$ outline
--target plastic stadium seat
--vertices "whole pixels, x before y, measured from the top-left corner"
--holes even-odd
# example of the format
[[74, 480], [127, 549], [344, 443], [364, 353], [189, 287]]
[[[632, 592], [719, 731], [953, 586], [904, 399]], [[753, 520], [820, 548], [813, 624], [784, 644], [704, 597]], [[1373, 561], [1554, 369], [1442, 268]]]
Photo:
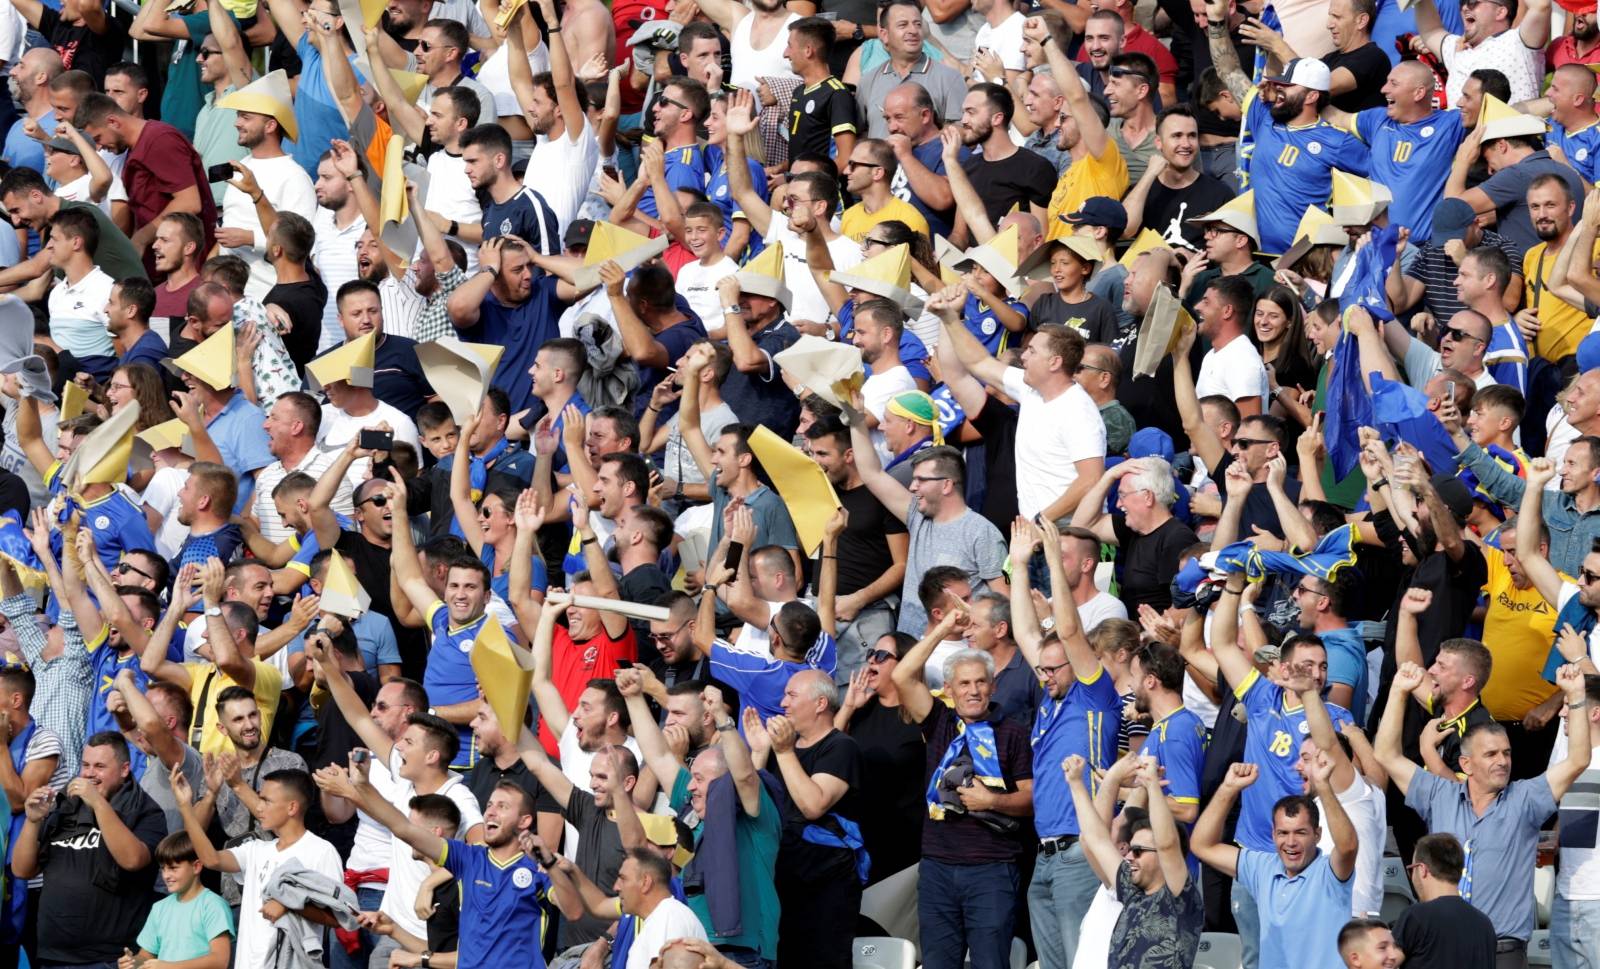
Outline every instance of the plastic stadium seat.
[[1385, 856], [1382, 860], [1382, 873], [1384, 890], [1386, 894], [1391, 893], [1402, 895], [1414, 901], [1415, 897], [1403, 860], [1397, 856]]
[[1531, 935], [1528, 943], [1527, 960], [1529, 967], [1552, 967], [1553, 961], [1550, 936], [1548, 930], [1536, 930]]
[[1383, 897], [1380, 917], [1383, 921], [1392, 925], [1407, 908], [1414, 904], [1414, 900], [1410, 897], [1391, 890], [1386, 890]]
[[915, 947], [907, 940], [889, 937], [864, 937], [853, 940], [852, 953], [853, 969], [914, 969], [916, 962]]
[[1208, 932], [1201, 935], [1194, 965], [1195, 969], [1242, 969], [1242, 944], [1238, 935], [1229, 933], [1216, 933]]

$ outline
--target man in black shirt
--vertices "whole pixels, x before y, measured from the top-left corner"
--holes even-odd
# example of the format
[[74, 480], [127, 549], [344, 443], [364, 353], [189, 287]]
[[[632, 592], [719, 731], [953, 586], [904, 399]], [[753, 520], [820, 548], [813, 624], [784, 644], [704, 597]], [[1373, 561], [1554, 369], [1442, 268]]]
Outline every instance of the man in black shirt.
[[563, 831], [561, 808], [522, 759], [516, 747], [507, 738], [490, 704], [485, 700], [471, 723], [479, 757], [464, 779], [480, 806], [487, 808], [490, 796], [498, 785], [506, 781], [515, 783], [525, 791], [535, 806], [534, 831], [547, 846], [559, 845]]
[[844, 684], [865, 664], [866, 656], [880, 637], [893, 632], [899, 591], [902, 587], [910, 539], [904, 523], [884, 507], [862, 481], [855, 464], [849, 430], [836, 416], [815, 421], [805, 432], [813, 458], [829, 478], [849, 520], [838, 540], [838, 580], [835, 618], [843, 624], [836, 638], [838, 649], [837, 683]]
[[1490, 918], [1462, 898], [1458, 886], [1466, 862], [1462, 844], [1450, 833], [1433, 833], [1418, 840], [1407, 870], [1418, 901], [1404, 911], [1394, 925], [1394, 937], [1405, 954], [1406, 965], [1412, 969], [1492, 969], [1496, 963], [1496, 934]]
[[849, 159], [856, 142], [858, 130], [854, 95], [841, 81], [830, 73], [829, 59], [834, 44], [835, 30], [832, 22], [819, 17], [807, 17], [790, 23], [784, 54], [803, 84], [792, 95], [788, 133], [790, 159], [811, 153], [827, 156], [833, 148], [838, 159]]
[[1126, 237], [1132, 237], [1144, 226], [1160, 234], [1168, 246], [1183, 246], [1198, 251], [1204, 247], [1204, 224], [1191, 221], [1193, 217], [1214, 211], [1232, 199], [1235, 194], [1224, 182], [1203, 172], [1200, 163], [1201, 137], [1196, 114], [1188, 105], [1174, 105], [1162, 110], [1156, 121], [1156, 145], [1158, 153], [1123, 200], [1127, 215]]
[[[621, 598], [630, 602], [653, 603], [671, 591], [671, 581], [659, 565], [661, 553], [671, 541], [674, 531], [672, 518], [661, 509], [648, 504], [637, 504], [624, 509], [618, 517], [613, 537], [614, 555], [623, 572], [617, 584]], [[651, 637], [651, 624], [644, 620], [629, 620], [634, 629], [639, 663], [648, 665], [659, 656]], [[643, 467], [645, 462], [636, 455], [607, 455], [601, 468], [614, 463], [637, 463]]]
[[[1171, 606], [1171, 582], [1180, 567], [1180, 553], [1198, 541], [1193, 531], [1172, 515], [1171, 509], [1176, 499], [1174, 475], [1169, 464], [1159, 457], [1149, 457], [1121, 462], [1107, 470], [1080, 502], [1071, 524], [1092, 530], [1101, 540], [1119, 546], [1122, 566], [1121, 595], [1130, 615], [1137, 615], [1138, 605], [1147, 604], [1161, 611]], [[1113, 487], [1117, 488], [1116, 513], [1106, 514], [1106, 498]]]
[[[1014, 208], [1029, 212], [1043, 224], [1058, 178], [1055, 165], [1034, 152], [1019, 147], [1010, 139], [1009, 128], [1014, 112], [1014, 98], [1005, 87], [990, 82], [972, 86], [963, 102], [959, 127], [962, 144], [972, 151], [960, 165], [985, 205], [987, 219], [996, 225]], [[959, 224], [951, 240], [959, 246], [973, 237]]]

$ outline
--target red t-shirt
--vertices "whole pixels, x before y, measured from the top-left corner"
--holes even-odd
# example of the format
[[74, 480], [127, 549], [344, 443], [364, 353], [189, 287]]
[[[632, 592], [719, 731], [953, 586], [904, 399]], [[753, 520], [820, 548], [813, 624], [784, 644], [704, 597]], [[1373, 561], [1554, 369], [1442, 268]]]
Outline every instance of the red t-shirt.
[[[637, 661], [637, 648], [631, 627], [626, 627], [620, 639], [611, 639], [602, 622], [598, 634], [582, 643], [575, 643], [565, 626], [555, 626], [552, 647], [552, 681], [569, 712], [575, 714], [579, 699], [590, 680], [597, 678], [612, 678], [618, 668], [618, 660]], [[552, 757], [558, 756], [557, 738], [541, 717], [538, 737]]]
[[[614, 0], [612, 10], [618, 45], [617, 63], [630, 63], [633, 48], [626, 43], [642, 25], [651, 20], [668, 18], [666, 0]], [[643, 92], [635, 90], [631, 84], [622, 84], [622, 109], [626, 115], [637, 112], [643, 107]]]
[[[1178, 68], [1175, 58], [1164, 44], [1137, 24], [1126, 24], [1122, 52], [1144, 54], [1153, 60], [1157, 68], [1160, 82], [1175, 84]], [[1078, 62], [1088, 62], [1089, 58], [1086, 48], [1080, 48], [1077, 58]]]
[[[197, 189], [201, 206], [199, 217], [206, 233], [201, 252], [209, 252], [214, 243], [217, 218], [216, 204], [199, 155], [191, 143], [175, 127], [160, 121], [146, 121], [137, 142], [130, 148], [122, 176], [135, 226], [141, 226], [153, 222], [179, 192], [189, 188]], [[153, 251], [146, 249], [145, 267], [154, 274]], [[152, 281], [159, 281], [156, 275], [152, 275]]]

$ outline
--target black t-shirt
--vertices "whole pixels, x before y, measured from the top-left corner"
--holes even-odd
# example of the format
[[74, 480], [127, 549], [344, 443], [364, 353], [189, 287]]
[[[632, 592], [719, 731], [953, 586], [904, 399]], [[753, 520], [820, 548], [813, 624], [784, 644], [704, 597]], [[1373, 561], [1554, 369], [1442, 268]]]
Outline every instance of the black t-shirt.
[[[1134, 376], [1133, 368], [1137, 347], [1137, 336], [1122, 346], [1119, 352], [1122, 374], [1117, 391], [1117, 399], [1132, 415], [1138, 428], [1154, 427], [1166, 433], [1172, 439], [1176, 452], [1188, 450], [1190, 442], [1183, 429], [1182, 416], [1177, 404], [1173, 386], [1173, 367], [1170, 355], [1163, 355], [1154, 376]], [[1198, 339], [1190, 354], [1191, 371], [1197, 374], [1206, 350]]]
[[[624, 857], [624, 852], [617, 823], [607, 817], [607, 813], [596, 806], [593, 792], [574, 785], [563, 815], [578, 831], [578, 851], [574, 863], [595, 885], [615, 885]], [[605, 935], [613, 920], [599, 919], [587, 915], [577, 921], [562, 920], [559, 935], [559, 945], [564, 948], [593, 941]]]
[[1386, 78], [1391, 66], [1389, 58], [1377, 44], [1369, 40], [1368, 44], [1347, 53], [1336, 51], [1325, 55], [1321, 58], [1331, 73], [1341, 67], [1349, 70], [1356, 80], [1356, 86], [1351, 90], [1331, 98], [1331, 105], [1338, 110], [1352, 113], [1371, 108], [1386, 106], [1386, 98], [1381, 90], [1382, 84], [1379, 79]]
[[[309, 765], [313, 771], [332, 764], [344, 765], [352, 748], [363, 745], [359, 736], [339, 711], [337, 704], [330, 701], [323, 704], [316, 717], [319, 727], [319, 742]], [[364, 671], [350, 671], [348, 674], [353, 687], [364, 708], [370, 709], [381, 686], [376, 678]]]
[[1176, 518], [1170, 518], [1153, 532], [1142, 535], [1131, 530], [1120, 513], [1115, 513], [1111, 519], [1121, 552], [1122, 567], [1120, 579], [1121, 598], [1130, 615], [1137, 615], [1138, 605], [1148, 604], [1162, 611], [1171, 605], [1170, 585], [1179, 568], [1178, 558], [1182, 551], [1198, 541], [1194, 531]]
[[871, 881], [879, 881], [916, 863], [920, 857], [921, 828], [927, 813], [925, 801], [926, 744], [918, 727], [901, 720], [902, 707], [884, 707], [875, 696], [853, 714], [848, 728], [861, 753], [861, 780], [859, 822], [865, 844], [872, 858]]
[[969, 156], [961, 165], [978, 194], [984, 200], [987, 216], [991, 222], [997, 223], [1016, 206], [1025, 212], [1031, 204], [1047, 208], [1058, 180], [1057, 170], [1047, 159], [1025, 148], [1018, 148], [1012, 155], [997, 161], [989, 161], [978, 155]]
[[839, 491], [838, 496], [849, 517], [849, 523], [838, 541], [838, 595], [853, 594], [880, 578], [891, 568], [893, 563], [886, 536], [893, 534], [906, 534], [906, 525], [882, 505], [864, 484], [852, 489]]
[[102, 81], [108, 68], [122, 59], [122, 52], [127, 43], [127, 30], [120, 18], [108, 15], [104, 17], [107, 30], [102, 34], [96, 34], [81, 22], [75, 25], [65, 22], [58, 11], [42, 5], [39, 14], [38, 31], [45, 37], [61, 58], [63, 70], [82, 70], [98, 82]]
[[[779, 882], [791, 878], [812, 883], [830, 881], [837, 877], [855, 877], [854, 853], [846, 849], [816, 844], [803, 839], [803, 831], [813, 823], [829, 826], [831, 822], [824, 818], [812, 823], [786, 796], [778, 799], [783, 819], [783, 833], [777, 864]], [[828, 774], [846, 782], [847, 791], [829, 812], [853, 821], [858, 821], [861, 772], [861, 755], [857, 742], [846, 734], [833, 730], [809, 747], [796, 747], [795, 753], [807, 775]], [[774, 762], [769, 773], [787, 796], [787, 784]]]
[[530, 795], [534, 801], [536, 813], [561, 814], [560, 807], [520, 758], [513, 761], [510, 767], [504, 769], [498, 768], [493, 757], [480, 757], [477, 762], [467, 773], [464, 779], [469, 789], [482, 808], [486, 807], [491, 793], [503, 780], [515, 783]]
[[1452, 895], [1414, 904], [1407, 908], [1394, 924], [1394, 938], [1405, 953], [1407, 966], [1413, 969], [1493, 969], [1496, 963], [1496, 932], [1489, 917], [1458, 896]]
[[[153, 863], [138, 871], [125, 871], [114, 862], [93, 811], [77, 798], [64, 798], [38, 835], [43, 886], [40, 890], [37, 943], [39, 962], [77, 965], [115, 962], [124, 948], [133, 946], [154, 901], [155, 869]], [[165, 816], [160, 806], [129, 779], [124, 784], [133, 786], [131, 791], [118, 790], [111, 798], [125, 827], [152, 853], [167, 832]]]
[[1058, 292], [1052, 291], [1041, 296], [1030, 309], [1030, 323], [1035, 327], [1051, 324], [1061, 324], [1075, 329], [1087, 342], [1116, 346], [1122, 337], [1116, 311], [1104, 298], [1088, 293], [1082, 302], [1067, 303]]
[[461, 892], [462, 887], [459, 881], [453, 879], [436, 887], [433, 892], [434, 912], [426, 921], [426, 933], [429, 952], [455, 952], [458, 948]]
[[[670, 580], [656, 563], [647, 563], [625, 573], [617, 583], [622, 600], [653, 605], [658, 599], [672, 591]], [[650, 626], [648, 621], [629, 620], [634, 631], [639, 663], [648, 664], [659, 656], [656, 646], [650, 638]]]
[[390, 595], [390, 549], [374, 545], [358, 532], [343, 530], [335, 547], [349, 561], [358, 580], [371, 597], [371, 609], [389, 618], [393, 626], [402, 660], [402, 676], [421, 682], [425, 674], [429, 635], [428, 630], [404, 626], [397, 617]]
[[829, 76], [811, 88], [797, 89], [792, 96], [788, 134], [790, 159], [806, 153], [828, 155], [833, 146], [835, 133], [856, 133], [858, 124], [854, 95], [837, 77]]
[[375, 397], [407, 415], [414, 415], [433, 391], [422, 370], [416, 351], [416, 342], [403, 336], [384, 334], [375, 347], [373, 392]]
[[984, 405], [978, 415], [968, 415], [969, 420], [982, 436], [986, 489], [981, 511], [984, 517], [1006, 534], [1018, 513], [1015, 467], [1015, 444], [1018, 416], [1016, 412], [993, 396], [987, 394]]
[[15, 511], [19, 522], [27, 522], [31, 500], [26, 482], [20, 477], [12, 472], [0, 470], [0, 513]]
[[307, 281], [275, 284], [266, 294], [262, 301], [266, 305], [279, 305], [290, 318], [292, 325], [290, 332], [282, 336], [285, 348], [298, 368], [302, 368], [315, 357], [321, 333], [322, 316], [329, 296], [326, 287], [316, 274], [312, 273]]
[[[1239, 536], [1249, 536], [1254, 534], [1254, 526], [1279, 537], [1283, 537], [1282, 525], [1266, 484], [1259, 481], [1253, 485], [1245, 500], [1245, 507], [1240, 525]], [[1235, 461], [1232, 452], [1226, 452], [1211, 476], [1214, 481], [1222, 482], [1228, 470]], [[1292, 477], [1284, 481], [1283, 488], [1288, 497], [1297, 504], [1300, 491], [1300, 483]], [[1225, 488], [1220, 488], [1220, 496], [1225, 505], [1228, 499]]]
[[1203, 249], [1205, 224], [1191, 221], [1196, 217], [1213, 211], [1234, 198], [1235, 194], [1221, 179], [1202, 173], [1192, 184], [1180, 189], [1167, 188], [1158, 178], [1149, 191], [1144, 210], [1143, 224], [1171, 239], [1175, 230], [1194, 248]]

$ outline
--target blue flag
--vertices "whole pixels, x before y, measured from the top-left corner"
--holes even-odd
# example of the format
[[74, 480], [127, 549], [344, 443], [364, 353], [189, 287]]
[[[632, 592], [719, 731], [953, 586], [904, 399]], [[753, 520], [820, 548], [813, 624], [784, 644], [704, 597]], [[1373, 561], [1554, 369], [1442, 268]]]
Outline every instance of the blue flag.
[[1384, 285], [1390, 266], [1394, 263], [1398, 226], [1391, 225], [1372, 229], [1368, 243], [1353, 256], [1353, 266], [1346, 276], [1344, 286], [1338, 297], [1339, 306], [1342, 313], [1354, 306], [1360, 306], [1379, 321], [1393, 320], [1394, 316], [1389, 307]]
[[1396, 437], [1416, 447], [1435, 473], [1455, 473], [1457, 449], [1447, 430], [1427, 405], [1427, 397], [1407, 384], [1388, 380], [1375, 371], [1370, 375], [1374, 424], [1387, 438]]
[[1334, 351], [1332, 369], [1327, 381], [1324, 423], [1325, 447], [1336, 479], [1342, 479], [1358, 466], [1360, 449], [1358, 428], [1372, 425], [1372, 401], [1361, 378], [1360, 362], [1356, 336], [1347, 331], [1341, 335]]

